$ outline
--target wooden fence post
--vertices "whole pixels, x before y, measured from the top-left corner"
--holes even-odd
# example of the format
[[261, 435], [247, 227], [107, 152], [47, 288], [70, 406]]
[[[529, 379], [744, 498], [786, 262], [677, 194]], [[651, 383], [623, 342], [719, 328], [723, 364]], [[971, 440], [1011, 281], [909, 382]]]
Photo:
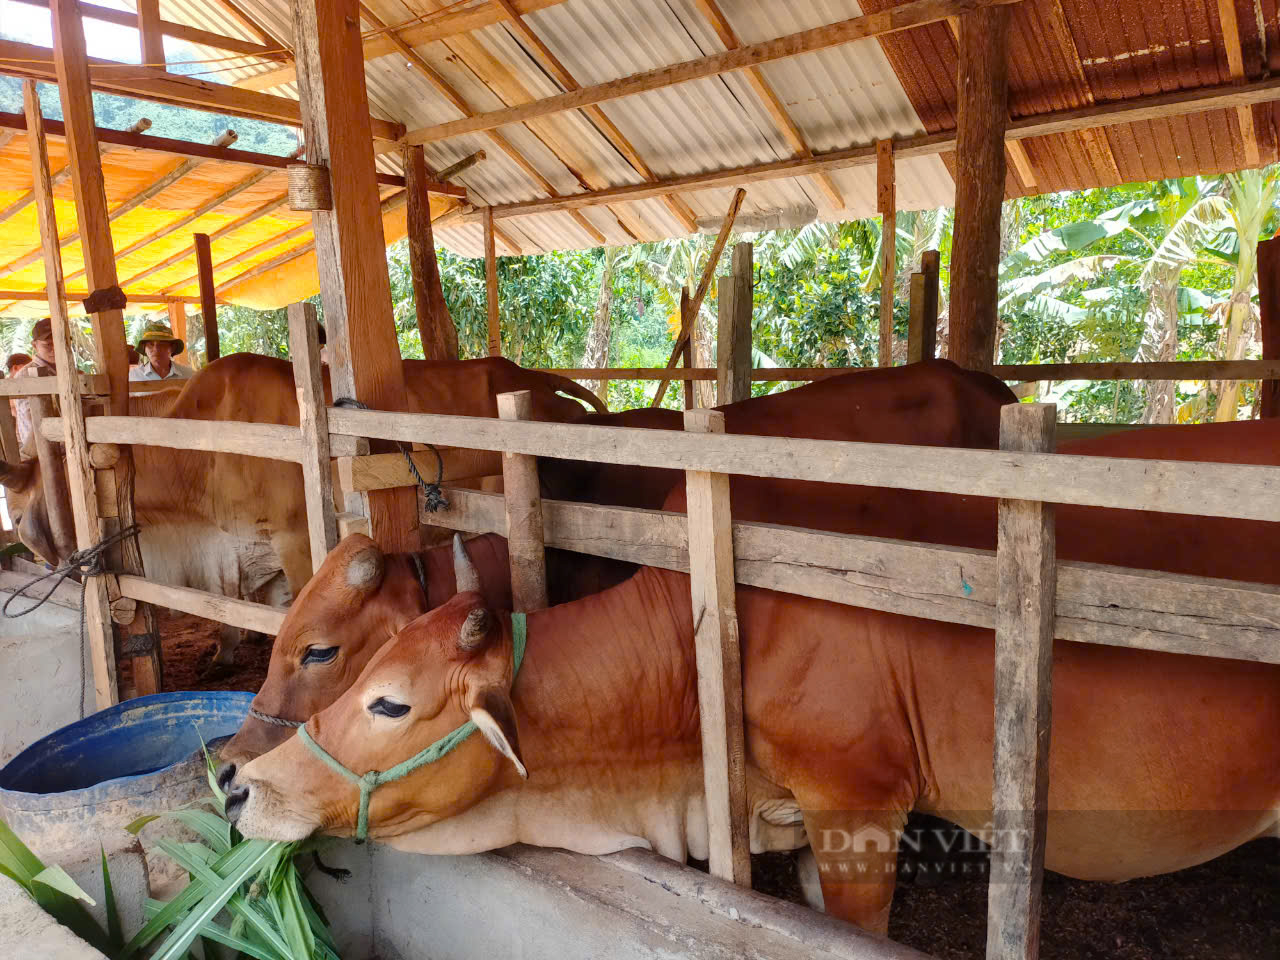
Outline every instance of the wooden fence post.
[[[680, 308], [681, 330], [692, 329], [692, 319], [690, 318], [691, 300], [688, 287], [686, 284], [681, 290]], [[693, 409], [696, 405], [695, 381], [688, 379], [683, 381], [683, 406], [685, 410]], [[687, 369], [693, 366], [692, 338], [687, 338], [681, 348], [680, 357], [682, 365]]]
[[928, 250], [923, 253], [921, 260], [921, 271], [924, 277], [923, 304], [923, 319], [921, 343], [922, 359], [934, 359], [937, 354], [937, 333], [940, 304], [940, 255], [938, 250]]
[[[1280, 360], [1280, 237], [1258, 243], [1257, 249], [1261, 339], [1262, 343], [1262, 360]], [[1261, 417], [1268, 418], [1280, 417], [1280, 380], [1271, 379], [1260, 382], [1259, 413]]]
[[16, 431], [16, 426], [9, 398], [0, 398], [0, 451], [7, 462], [15, 464], [21, 460], [20, 449]]
[[492, 208], [488, 207], [485, 211], [483, 236], [484, 240], [488, 327], [488, 344], [490, 356], [502, 356], [499, 294], [496, 263], [496, 252]]
[[318, 337], [318, 323], [314, 306], [309, 303], [295, 303], [288, 307], [289, 331], [303, 449], [302, 465], [313, 573], [337, 542], [337, 525], [335, 516], [327, 414], [323, 388]]
[[892, 140], [879, 140], [877, 144], [877, 207], [882, 219], [882, 232], [880, 256], [881, 284], [878, 361], [880, 367], [893, 365], [892, 353], [896, 264], [896, 178], [894, 148]]
[[751, 328], [753, 308], [753, 245], [749, 242], [736, 244], [732, 256], [732, 273], [720, 280], [718, 292], [717, 404], [721, 405], [747, 399], [751, 394]]
[[910, 277], [909, 294], [909, 318], [907, 363], [918, 363], [925, 357], [924, 344], [925, 309], [924, 305], [926, 278], [922, 272], [913, 272]]
[[[545, 608], [548, 604], [544, 538], [544, 523], [536, 456], [504, 453], [502, 462], [508, 545], [511, 571], [513, 606], [516, 611], [529, 612]], [[532, 391], [518, 391], [497, 395], [499, 418], [505, 420], [532, 420]]]
[[201, 303], [202, 322], [205, 340], [206, 365], [220, 358], [220, 345], [217, 318], [213, 268], [209, 235], [197, 233], [192, 236], [196, 255]]
[[[705, 794], [709, 832], [711, 874], [749, 888], [751, 881], [742, 702], [741, 661], [738, 629], [729, 481], [726, 474], [690, 470], [686, 472], [689, 564], [696, 651]], [[718, 410], [693, 410], [685, 412], [685, 430], [697, 433], [724, 433], [724, 414]]]
[[184, 342], [184, 350], [174, 358], [196, 369], [200, 366], [193, 352], [188, 349], [189, 345], [187, 334], [187, 317], [184, 303], [176, 301], [171, 301], [166, 304], [170, 327], [176, 337]]
[[[993, 829], [988, 901], [987, 960], [1034, 960], [1038, 956], [1040, 903], [1046, 831], [1051, 713], [1051, 684], [1056, 588], [1054, 506], [1044, 502], [1000, 499], [998, 509], [997, 586], [994, 683]], [[1056, 422], [1055, 404], [1010, 404], [1002, 410], [1000, 437], [1002, 451], [1053, 452]]]

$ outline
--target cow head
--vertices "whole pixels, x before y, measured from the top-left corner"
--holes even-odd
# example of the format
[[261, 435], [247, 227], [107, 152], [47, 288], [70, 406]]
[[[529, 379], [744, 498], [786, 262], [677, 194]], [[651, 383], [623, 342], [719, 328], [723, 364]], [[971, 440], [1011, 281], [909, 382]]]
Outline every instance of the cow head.
[[[369, 836], [386, 837], [416, 831], [463, 812], [502, 786], [516, 784], [525, 774], [510, 691], [513, 679], [512, 638], [503, 621], [489, 612], [476, 588], [480, 582], [460, 542], [455, 541], [457, 580], [463, 591], [442, 606], [417, 618], [377, 653], [353, 686], [335, 703], [312, 718], [307, 729], [315, 743], [355, 776], [392, 769], [472, 720], [484, 736], [472, 735], [439, 759], [373, 791], [369, 808]], [[356, 829], [359, 789], [330, 766], [297, 736], [239, 769], [229, 763], [218, 775], [227, 796], [227, 814], [245, 836], [296, 841], [317, 831], [346, 836]]]
[[295, 726], [330, 704], [356, 680], [375, 652], [427, 606], [420, 582], [405, 558], [385, 556], [373, 539], [355, 533], [337, 544], [293, 603], [273, 645], [267, 676], [241, 729], [221, 751], [223, 759], [241, 764], [275, 747], [293, 734]]
[[38, 460], [32, 458], [13, 464], [0, 460], [0, 483], [5, 487], [7, 506], [14, 528], [23, 544], [47, 561], [56, 564], [65, 559], [58, 546], [49, 521]]

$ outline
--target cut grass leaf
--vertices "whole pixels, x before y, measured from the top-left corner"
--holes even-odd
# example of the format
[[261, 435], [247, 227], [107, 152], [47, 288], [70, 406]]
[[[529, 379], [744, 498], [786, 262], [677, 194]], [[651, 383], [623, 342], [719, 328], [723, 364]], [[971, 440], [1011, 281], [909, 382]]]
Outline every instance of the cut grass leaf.
[[61, 866], [55, 864], [46, 867], [33, 878], [33, 884], [41, 884], [50, 887], [71, 898], [82, 901], [92, 906], [96, 906], [96, 901], [87, 894], [65, 871]]
[[105, 851], [100, 845], [101, 859], [101, 868], [104, 890], [104, 905], [107, 923], [107, 940], [112, 949], [113, 955], [123, 947], [124, 941], [121, 922]]

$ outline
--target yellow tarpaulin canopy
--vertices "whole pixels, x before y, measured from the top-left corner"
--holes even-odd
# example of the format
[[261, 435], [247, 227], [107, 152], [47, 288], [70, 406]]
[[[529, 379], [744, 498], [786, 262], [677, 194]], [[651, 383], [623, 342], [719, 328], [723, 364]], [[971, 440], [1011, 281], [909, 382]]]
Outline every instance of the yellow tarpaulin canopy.
[[[287, 195], [286, 172], [215, 160], [190, 160], [144, 149], [103, 145], [102, 162], [109, 209], [129, 208], [110, 221], [115, 251], [122, 252], [145, 240], [142, 246], [117, 258], [118, 282], [129, 296], [194, 297], [199, 294], [192, 234], [211, 234], [243, 221], [212, 241], [215, 287], [220, 301], [261, 309], [278, 308], [317, 293], [319, 284], [308, 213], [291, 211], [286, 202], [259, 212]], [[0, 291], [44, 292], [46, 283], [34, 202], [0, 220]], [[25, 134], [18, 133], [0, 152], [0, 215], [29, 195], [33, 181]], [[399, 187], [383, 187], [385, 237], [388, 245], [406, 235], [406, 212]], [[78, 232], [72, 185], [69, 176], [55, 185], [55, 203], [60, 235], [66, 240]], [[61, 248], [68, 292], [87, 291], [80, 242], [73, 239]], [[0, 298], [0, 313], [6, 316], [39, 316], [48, 313], [43, 302]], [[63, 141], [49, 139], [50, 166], [55, 178], [67, 161]], [[453, 198], [432, 195], [433, 219], [457, 204]], [[153, 185], [181, 169], [181, 175], [155, 194], [137, 202]], [[219, 197], [226, 197], [212, 210], [166, 232]]]

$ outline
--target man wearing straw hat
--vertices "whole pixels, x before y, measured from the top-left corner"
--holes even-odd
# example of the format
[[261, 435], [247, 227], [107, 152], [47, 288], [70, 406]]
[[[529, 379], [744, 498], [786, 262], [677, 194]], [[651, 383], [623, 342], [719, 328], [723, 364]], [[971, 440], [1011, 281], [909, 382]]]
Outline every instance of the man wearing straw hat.
[[187, 379], [193, 376], [192, 369], [171, 359], [174, 355], [182, 353], [185, 348], [184, 342], [176, 337], [168, 326], [162, 322], [154, 321], [147, 324], [137, 346], [138, 352], [144, 354], [145, 358], [138, 367], [130, 369], [129, 381], [150, 381], [174, 379]]

